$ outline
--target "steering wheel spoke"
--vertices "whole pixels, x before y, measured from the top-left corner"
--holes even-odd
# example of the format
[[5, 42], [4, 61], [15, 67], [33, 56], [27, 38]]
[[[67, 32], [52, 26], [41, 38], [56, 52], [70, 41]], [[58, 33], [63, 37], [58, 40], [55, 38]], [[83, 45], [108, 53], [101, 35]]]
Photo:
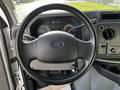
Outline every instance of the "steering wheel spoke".
[[76, 60], [75, 62], [61, 63], [57, 64], [59, 63], [48, 63], [42, 62], [36, 59], [32, 60], [30, 64], [30, 68], [34, 70], [44, 70], [49, 71], [47, 70], [54, 71], [58, 71], [56, 70], [61, 71], [70, 70], [74, 71], [80, 69], [84, 66], [85, 62], [81, 59]]
[[78, 47], [77, 51], [78, 49], [78, 58], [81, 58], [85, 60], [89, 60], [89, 59], [91, 56], [94, 50], [95, 45], [94, 47], [94, 41], [92, 39], [88, 41], [84, 41], [84, 40], [77, 39], [78, 44], [77, 49]]
[[38, 54], [37, 50], [38, 52], [37, 48], [38, 44], [38, 40], [32, 40], [34, 41], [25, 42], [21, 41], [20, 46], [19, 44], [20, 54], [22, 59], [29, 62], [31, 59], [37, 58], [37, 52]]

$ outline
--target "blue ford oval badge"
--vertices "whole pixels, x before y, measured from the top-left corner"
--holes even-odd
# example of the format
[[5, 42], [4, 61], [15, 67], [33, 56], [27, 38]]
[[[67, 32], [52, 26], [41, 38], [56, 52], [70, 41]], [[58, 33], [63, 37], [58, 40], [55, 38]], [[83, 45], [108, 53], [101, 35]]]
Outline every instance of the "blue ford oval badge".
[[64, 47], [64, 42], [60, 41], [52, 41], [50, 44], [51, 47], [54, 48], [60, 48]]

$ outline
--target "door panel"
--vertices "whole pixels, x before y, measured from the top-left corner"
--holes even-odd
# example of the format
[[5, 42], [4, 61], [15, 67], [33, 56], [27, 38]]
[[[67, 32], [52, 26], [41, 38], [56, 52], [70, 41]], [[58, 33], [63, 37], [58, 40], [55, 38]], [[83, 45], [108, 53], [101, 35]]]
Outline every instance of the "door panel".
[[2, 60], [1, 53], [0, 54], [0, 90], [9, 90], [9, 86], [8, 81], [6, 77], [7, 77], [6, 74]]

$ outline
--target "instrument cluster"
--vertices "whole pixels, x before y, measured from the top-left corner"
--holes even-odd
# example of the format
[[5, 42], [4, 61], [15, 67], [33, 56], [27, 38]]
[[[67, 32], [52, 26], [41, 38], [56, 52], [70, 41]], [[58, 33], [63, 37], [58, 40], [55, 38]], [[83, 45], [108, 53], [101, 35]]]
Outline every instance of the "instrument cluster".
[[43, 18], [36, 21], [31, 25], [30, 32], [31, 36], [38, 37], [43, 34], [47, 32], [54, 31], [63, 31], [68, 32], [76, 26], [79, 25], [76, 19], [77, 18], [71, 17], [73, 16], [69, 17], [70, 16], [66, 17], [56, 17], [52, 18], [54, 17], [50, 18], [49, 17], [47, 18]]

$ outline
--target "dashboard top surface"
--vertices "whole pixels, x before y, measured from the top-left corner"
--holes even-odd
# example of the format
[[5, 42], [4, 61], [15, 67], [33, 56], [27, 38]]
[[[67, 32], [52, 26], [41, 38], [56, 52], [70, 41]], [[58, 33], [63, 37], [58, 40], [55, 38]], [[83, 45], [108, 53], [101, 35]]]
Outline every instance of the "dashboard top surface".
[[[101, 62], [114, 63], [120, 63], [120, 41], [120, 11], [87, 11], [82, 13], [86, 14], [93, 24], [96, 30], [98, 39], [97, 54], [96, 60]], [[26, 32], [24, 33], [30, 34], [32, 36], [37, 37], [41, 34], [47, 32], [51, 30], [64, 30], [64, 31], [72, 28], [80, 24], [77, 20], [72, 14], [64, 12], [58, 12], [60, 13], [55, 13], [43, 14], [39, 15], [35, 18], [30, 23], [26, 29]], [[78, 37], [81, 38], [81, 32], [76, 32], [78, 33]], [[83, 29], [85, 29], [84, 27]]]

